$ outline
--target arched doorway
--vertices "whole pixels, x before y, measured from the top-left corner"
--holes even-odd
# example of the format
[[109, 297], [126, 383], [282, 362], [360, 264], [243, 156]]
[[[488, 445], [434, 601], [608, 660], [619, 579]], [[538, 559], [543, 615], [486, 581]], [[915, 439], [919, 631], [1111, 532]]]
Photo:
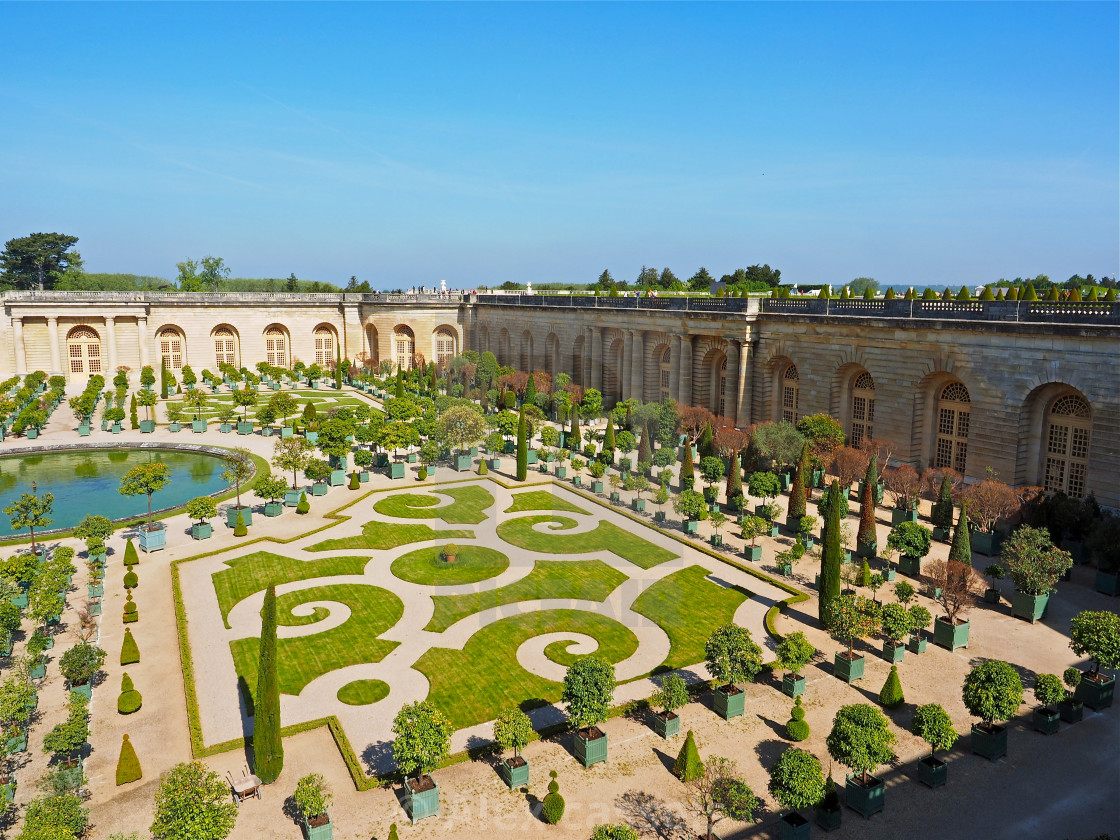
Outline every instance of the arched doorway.
[[1048, 491], [1062, 491], [1072, 498], [1078, 499], [1085, 495], [1091, 425], [1091, 410], [1088, 401], [1078, 394], [1067, 393], [1056, 398], [1051, 404], [1046, 417], [1046, 431], [1044, 437], [1043, 468], [1042, 472], [1044, 489]]
[[182, 370], [185, 343], [182, 334], [174, 328], [163, 328], [158, 335], [162, 364], [174, 373], [178, 373]]
[[859, 447], [864, 440], [874, 438], [873, 429], [875, 405], [875, 382], [868, 372], [864, 371], [856, 376], [852, 384], [851, 407], [851, 420], [849, 438], [851, 447]]
[[792, 423], [796, 423], [798, 418], [799, 384], [799, 374], [796, 365], [791, 363], [785, 367], [781, 377], [781, 408], [780, 419]]
[[322, 370], [333, 369], [336, 362], [336, 340], [334, 331], [331, 327], [323, 325], [316, 328], [313, 335], [314, 339], [315, 362]]
[[86, 377], [103, 372], [100, 339], [98, 333], [90, 327], [85, 325], [72, 328], [67, 335], [67, 352], [71, 377]]
[[289, 345], [288, 337], [284, 330], [277, 326], [268, 327], [264, 334], [266, 349], [266, 362], [275, 367], [287, 369], [289, 365], [288, 349]]
[[410, 370], [413, 365], [413, 359], [415, 352], [415, 337], [413, 332], [408, 326], [398, 325], [394, 331], [394, 361], [398, 368], [404, 370]]
[[934, 466], [938, 468], [950, 468], [964, 475], [967, 461], [968, 436], [970, 423], [970, 396], [966, 387], [960, 382], [951, 382], [941, 389], [938, 402], [936, 438], [934, 450]]

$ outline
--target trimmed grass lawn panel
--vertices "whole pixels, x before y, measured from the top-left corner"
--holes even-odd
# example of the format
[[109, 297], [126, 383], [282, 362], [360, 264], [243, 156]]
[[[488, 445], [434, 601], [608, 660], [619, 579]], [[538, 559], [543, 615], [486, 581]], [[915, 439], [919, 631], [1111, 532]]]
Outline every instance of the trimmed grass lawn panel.
[[474, 583], [498, 576], [509, 567], [509, 558], [497, 550], [470, 544], [457, 545], [456, 561], [450, 564], [441, 558], [446, 545], [442, 545], [417, 550], [403, 555], [391, 564], [391, 573], [401, 580], [423, 585], [443, 586]]
[[566, 599], [602, 602], [628, 578], [625, 574], [598, 559], [563, 561], [538, 561], [532, 572], [524, 578], [510, 585], [463, 595], [433, 596], [434, 615], [425, 629], [431, 632], [442, 632], [463, 618], [487, 609], [524, 601], [562, 598]]
[[372, 558], [366, 557], [341, 557], [307, 561], [299, 560], [265, 551], [260, 551], [226, 561], [226, 568], [214, 573], [212, 578], [223, 620], [228, 628], [228, 615], [235, 605], [245, 598], [272, 585], [279, 585], [321, 577], [341, 575], [360, 575]]
[[[283, 594], [277, 598], [278, 623], [290, 626], [309, 623], [304, 617], [290, 614], [295, 606], [314, 601], [334, 601], [347, 605], [351, 611], [350, 618], [340, 626], [313, 635], [279, 639], [277, 647], [280, 692], [296, 696], [313, 680], [331, 671], [357, 664], [379, 662], [400, 643], [394, 641], [379, 639], [378, 635], [390, 629], [403, 616], [403, 603], [395, 594], [376, 586], [361, 584], [334, 584], [308, 588]], [[256, 686], [260, 637], [232, 640], [231, 647], [237, 672], [253, 691]]]
[[678, 669], [704, 661], [706, 640], [716, 628], [731, 622], [737, 609], [752, 594], [738, 587], [724, 587], [705, 579], [708, 571], [699, 565], [690, 565], [655, 582], [634, 601], [633, 610], [653, 621], [665, 631], [671, 642], [670, 653], [657, 671]]
[[321, 541], [307, 548], [308, 551], [322, 551], [355, 549], [378, 550], [388, 550], [406, 544], [433, 540], [474, 539], [475, 533], [469, 530], [436, 530], [425, 524], [406, 524], [372, 521], [363, 525], [363, 535]]
[[462, 651], [443, 648], [428, 649], [414, 666], [430, 680], [431, 688], [428, 698], [447, 715], [456, 729], [467, 727], [492, 720], [505, 708], [517, 705], [529, 708], [559, 701], [562, 685], [526, 671], [517, 661], [516, 651], [523, 642], [535, 636], [552, 632], [579, 632], [597, 639], [600, 646], [596, 654], [616, 664], [637, 651], [638, 641], [633, 632], [614, 619], [578, 610], [544, 610], [503, 619], [481, 629], [471, 637]]
[[440, 489], [439, 493], [453, 497], [454, 502], [441, 505], [442, 499], [435, 495], [403, 493], [390, 495], [377, 501], [374, 505], [374, 510], [384, 516], [413, 519], [440, 519], [449, 524], [479, 524], [487, 518], [484, 511], [494, 504], [494, 497], [485, 489], [476, 485]]
[[349, 683], [341, 687], [337, 693], [337, 699], [344, 704], [355, 706], [373, 704], [387, 697], [390, 691], [389, 685], [378, 679], [364, 679]]
[[601, 520], [595, 530], [576, 534], [550, 533], [541, 533], [532, 528], [537, 523], [548, 522], [550, 530], [558, 532], [576, 527], [578, 523], [571, 518], [552, 514], [544, 514], [517, 518], [499, 523], [496, 529], [498, 536], [507, 543], [528, 550], [551, 554], [579, 554], [607, 550], [646, 570], [679, 556], [674, 552], [656, 545], [605, 520]]
[[546, 490], [536, 490], [514, 494], [512, 505], [504, 511], [507, 513], [529, 511], [564, 511], [582, 514], [587, 514], [588, 512], [563, 498], [554, 492]]

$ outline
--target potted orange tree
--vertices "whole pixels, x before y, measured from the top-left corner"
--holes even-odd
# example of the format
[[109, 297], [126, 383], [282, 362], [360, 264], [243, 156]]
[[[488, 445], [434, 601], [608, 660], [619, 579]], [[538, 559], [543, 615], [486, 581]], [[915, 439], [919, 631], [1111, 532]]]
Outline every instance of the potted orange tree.
[[574, 744], [575, 756], [587, 769], [596, 763], [608, 760], [608, 735], [598, 727], [607, 719], [615, 686], [614, 668], [609, 662], [597, 656], [587, 656], [576, 661], [569, 667], [564, 679], [561, 700], [566, 703], [570, 726], [575, 727]]
[[414, 825], [418, 820], [439, 814], [439, 788], [430, 774], [448, 754], [453, 729], [451, 724], [437, 708], [428, 701], [417, 701], [402, 708], [395, 717], [392, 728], [394, 736], [393, 751], [394, 758], [404, 777], [404, 798], [406, 810]]
[[1094, 664], [1093, 670], [1082, 674], [1082, 678], [1076, 687], [1075, 697], [1092, 710], [1101, 710], [1112, 705], [1116, 678], [1101, 673], [1101, 667], [1111, 670], [1120, 669], [1120, 614], [1108, 611], [1082, 611], [1072, 618], [1070, 628], [1070, 647], [1077, 656], [1088, 656]]
[[997, 660], [988, 660], [974, 667], [966, 677], [962, 692], [963, 703], [972, 715], [981, 719], [981, 724], [973, 724], [971, 731], [971, 744], [973, 753], [995, 761], [1007, 753], [1007, 730], [997, 722], [1008, 720], [1016, 714], [1023, 701], [1023, 689], [1020, 676], [1010, 664]]
[[680, 719], [675, 710], [682, 707], [689, 703], [689, 694], [684, 681], [680, 676], [671, 672], [662, 678], [658, 691], [653, 694], [650, 699], [650, 706], [659, 707], [662, 711], [653, 715], [653, 728], [662, 738], [667, 739], [678, 734], [680, 730]]
[[752, 681], [762, 668], [762, 650], [752, 639], [749, 630], [732, 623], [723, 626], [714, 631], [705, 644], [705, 657], [709, 673], [718, 683], [713, 696], [714, 710], [726, 720], [745, 713], [745, 691], [736, 684]]
[[533, 734], [532, 724], [527, 715], [516, 706], [502, 712], [494, 722], [494, 730], [495, 740], [503, 750], [513, 750], [514, 754], [512, 758], [502, 759], [499, 764], [499, 771], [510, 790], [529, 784], [530, 778], [530, 763], [521, 755], [521, 751], [531, 741]]
[[945, 612], [945, 617], [939, 616], [934, 620], [933, 642], [951, 651], [961, 647], [968, 647], [970, 627], [969, 621], [962, 616], [974, 601], [977, 575], [973, 567], [954, 561], [935, 560], [931, 565], [928, 581], [938, 594], [936, 599]]
[[787, 672], [782, 679], [782, 692], [791, 698], [804, 694], [806, 681], [800, 673], [801, 669], [817, 654], [816, 650], [801, 631], [796, 631], [785, 636], [779, 644], [776, 651], [777, 663]]
[[951, 749], [957, 740], [958, 735], [947, 712], [938, 704], [929, 704], [918, 707], [915, 711], [910, 732], [926, 741], [931, 746], [931, 754], [918, 760], [917, 764], [918, 780], [929, 787], [934, 788], [944, 785], [947, 781], [948, 764], [936, 757], [936, 750], [945, 751]]
[[299, 810], [302, 828], [306, 840], [333, 840], [333, 829], [328, 810], [333, 801], [333, 796], [329, 790], [322, 775], [317, 773], [312, 773], [301, 778], [297, 783], [293, 796], [296, 805]]
[[847, 778], [845, 789], [846, 804], [866, 818], [883, 810], [885, 802], [885, 783], [871, 774], [874, 768], [896, 759], [892, 747], [896, 740], [888, 721], [879, 709], [869, 704], [861, 703], [841, 707], [836, 714], [833, 727], [826, 740], [827, 749], [833, 759], [853, 771]]
[[874, 634], [878, 630], [881, 618], [879, 605], [870, 599], [849, 594], [842, 594], [829, 602], [826, 608], [825, 621], [832, 635], [839, 640], [848, 644], [848, 650], [836, 653], [834, 659], [834, 675], [850, 684], [864, 676], [865, 656], [853, 653], [855, 640]]
[[1065, 699], [1066, 693], [1061, 680], [1054, 674], [1043, 673], [1037, 675], [1035, 679], [1034, 692], [1038, 704], [1032, 711], [1032, 725], [1035, 730], [1047, 735], [1057, 733], [1059, 729], [1060, 713], [1057, 705]]
[[1053, 545], [1048, 531], [1044, 528], [1035, 528], [1025, 525], [1014, 531], [1003, 543], [1000, 553], [1002, 564], [1014, 582], [1016, 590], [1012, 598], [1012, 615], [1026, 619], [1033, 623], [1044, 616], [1050, 594], [1057, 582], [1073, 565], [1071, 555]]
[[810, 836], [811, 822], [799, 813], [798, 809], [817, 806], [825, 797], [825, 783], [819, 759], [810, 752], [797, 748], [790, 748], [783, 752], [769, 772], [770, 778], [768, 789], [784, 810], [779, 817], [779, 837], [783, 840], [807, 840]]

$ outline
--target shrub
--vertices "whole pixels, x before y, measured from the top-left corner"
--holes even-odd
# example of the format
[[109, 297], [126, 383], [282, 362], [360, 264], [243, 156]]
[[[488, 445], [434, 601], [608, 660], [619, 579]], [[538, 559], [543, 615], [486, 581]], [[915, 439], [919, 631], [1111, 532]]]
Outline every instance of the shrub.
[[673, 769], [674, 775], [683, 782], [690, 782], [700, 777], [703, 773], [703, 765], [695, 741], [693, 732], [689, 729], [685, 742], [680, 750]]
[[899, 646], [904, 638], [913, 631], [913, 620], [911, 615], [901, 603], [889, 603], [883, 605], [881, 609], [881, 631], [883, 635], [895, 647]]
[[418, 701], [401, 708], [394, 719], [392, 729], [394, 735], [393, 750], [394, 759], [406, 777], [414, 773], [418, 777], [428, 774], [448, 755], [453, 727], [441, 712], [428, 701]]
[[130, 590], [138, 587], [138, 575], [130, 566], [124, 577], [123, 584], [126, 589]]
[[895, 756], [892, 746], [895, 742], [895, 736], [882, 712], [868, 704], [854, 704], [841, 707], [836, 714], [833, 727], [825, 742], [832, 758], [862, 776], [862, 781], [866, 782], [868, 774], [878, 766], [894, 760]]
[[126, 543], [123, 561], [126, 567], [131, 567], [139, 563], [139, 556], [131, 538], [129, 538]]
[[261, 613], [262, 625], [259, 649], [256, 689], [254, 693], [254, 773], [266, 784], [270, 784], [278, 778], [283, 769], [284, 753], [280, 730], [280, 697], [277, 658], [277, 616], [275, 585], [270, 585], [266, 591]]
[[155, 814], [150, 830], [152, 835], [163, 840], [183, 840], [206, 837], [210, 840], [223, 840], [232, 832], [237, 816], [237, 806], [231, 800], [228, 782], [199, 761], [177, 764], [162, 777], [155, 798]]
[[238, 511], [233, 532], [235, 537], [241, 537], [246, 536], [248, 532], [243, 517], [242, 513], [239, 509]]
[[116, 771], [116, 785], [120, 786], [141, 779], [143, 774], [135, 749], [129, 739], [129, 734], [124, 734]]
[[1043, 673], [1037, 675], [1035, 679], [1034, 694], [1040, 705], [1044, 707], [1053, 707], [1065, 699], [1065, 692], [1061, 680], [1054, 674]]
[[106, 652], [98, 647], [85, 642], [81, 642], [64, 653], [60, 659], [60, 670], [71, 686], [84, 685], [90, 682], [102, 665], [106, 657]]
[[898, 670], [896, 665], [892, 665], [890, 672], [884, 685], [879, 694], [879, 703], [886, 708], [892, 709], [902, 705], [905, 701], [904, 694], [898, 674]]
[[796, 809], [814, 806], [821, 802], [825, 795], [825, 784], [820, 760], [810, 752], [796, 748], [788, 748], [778, 759], [770, 771], [769, 791], [783, 808]]
[[931, 746], [931, 756], [938, 750], [947, 750], [951, 749], [958, 737], [948, 713], [939, 704], [929, 704], [918, 707], [915, 712], [911, 728], [912, 734], [922, 738]]
[[1014, 531], [1003, 544], [1000, 556], [1004, 567], [1014, 581], [1017, 591], [1035, 596], [1049, 593], [1057, 582], [1072, 566], [1072, 555], [1052, 545], [1048, 530], [1044, 528], [1034, 528], [1024, 525]]
[[1008, 720], [1016, 714], [1023, 701], [1023, 689], [1020, 676], [1010, 664], [997, 660], [989, 660], [974, 667], [966, 677], [962, 692], [962, 698], [965, 706], [973, 716], [981, 718], [985, 727], [991, 729], [995, 721]]
[[543, 820], [549, 824], [554, 825], [559, 823], [563, 816], [566, 804], [562, 796], [557, 792], [547, 794], [544, 799], [541, 815]]
[[428, 475], [427, 469], [425, 466], [421, 466], [417, 473], [417, 479], [422, 481], [427, 479]]
[[142, 696], [134, 687], [133, 682], [127, 673], [122, 675], [121, 692], [118, 698], [118, 712], [123, 715], [133, 714], [140, 709], [142, 705]]
[[661, 708], [663, 712], [668, 713], [684, 706], [689, 702], [689, 694], [684, 681], [678, 674], [668, 674], [662, 679], [659, 689], [650, 698], [650, 706]]
[[137, 621], [139, 616], [137, 606], [133, 600], [131, 592], [128, 592], [123, 610], [123, 619], [124, 623], [133, 623]]
[[531, 740], [534, 734], [531, 721], [526, 714], [517, 707], [512, 707], [503, 711], [496, 719], [494, 723], [495, 740], [503, 750], [513, 750], [515, 756], [520, 756], [520, 752]]
[[391, 823], [389, 834], [387, 840], [399, 840], [398, 830], [396, 823]]
[[480, 461], [478, 471], [477, 470], [478, 475], [487, 475], [489, 471], [487, 464], [485, 459]]
[[305, 491], [301, 491], [300, 499], [296, 509], [297, 514], [303, 515], [309, 513], [310, 507]]
[[126, 628], [120, 656], [120, 665], [124, 666], [130, 664], [138, 663], [140, 660], [140, 655], [137, 644], [131, 633], [131, 628]]
[[360, 480], [358, 476], [358, 472], [355, 471], [351, 473], [348, 489], [352, 490], [356, 490], [360, 488]]
[[806, 740], [810, 734], [810, 726], [805, 720], [805, 712], [801, 704], [801, 696], [795, 697], [795, 704], [791, 711], [791, 719], [787, 722], [786, 727], [787, 736], [793, 741], [798, 742]]
[[326, 814], [333, 801], [333, 797], [322, 775], [317, 773], [311, 773], [298, 780], [293, 796], [296, 804], [305, 819], [309, 819]]
[[20, 628], [21, 622], [21, 609], [14, 604], [7, 601], [0, 603], [0, 633], [9, 635], [15, 632]]
[[88, 824], [88, 809], [84, 808], [80, 797], [72, 792], [42, 798], [36, 798], [27, 805], [23, 829], [19, 837], [23, 840], [64, 840], [77, 837], [84, 833]]
[[624, 824], [601, 824], [594, 827], [590, 840], [640, 840], [640, 835], [631, 826]]
[[888, 536], [887, 546], [905, 556], [920, 558], [926, 556], [929, 552], [932, 540], [931, 531], [918, 523], [905, 521], [893, 528]]

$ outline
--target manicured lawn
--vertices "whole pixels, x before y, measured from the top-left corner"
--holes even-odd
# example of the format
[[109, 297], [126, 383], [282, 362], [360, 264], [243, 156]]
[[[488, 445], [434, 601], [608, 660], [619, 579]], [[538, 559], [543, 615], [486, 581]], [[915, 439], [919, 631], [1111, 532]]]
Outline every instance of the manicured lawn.
[[[286, 386], [282, 391], [297, 399], [298, 409], [289, 419], [300, 416], [306, 403], [311, 402], [315, 403], [317, 412], [321, 413], [331, 408], [365, 405], [374, 413], [382, 413], [370, 403], [355, 396], [330, 390], [325, 392], [312, 389], [289, 390]], [[236, 407], [236, 416], [234, 422], [242, 417], [243, 409], [234, 405], [232, 394], [226, 390], [214, 395], [209, 388], [203, 388], [207, 397], [207, 403], [200, 413], [202, 419], [215, 419], [223, 406]], [[259, 408], [266, 404], [275, 392], [263, 387], [257, 394], [258, 400], [256, 406], [249, 408], [248, 415], [250, 419], [254, 419]], [[183, 422], [188, 422], [194, 418], [194, 409], [184, 403], [182, 395], [178, 395], [168, 401], [168, 405], [179, 405], [183, 412]]]
[[[399, 642], [379, 639], [378, 635], [391, 628], [403, 615], [403, 603], [396, 595], [379, 587], [361, 584], [333, 584], [299, 590], [279, 596], [277, 600], [278, 624], [287, 626], [304, 625], [325, 618], [328, 610], [317, 610], [314, 617], [293, 616], [291, 610], [298, 605], [313, 601], [335, 601], [347, 605], [351, 611], [350, 618], [340, 626], [313, 635], [279, 639], [277, 647], [280, 692], [297, 696], [309, 682], [322, 675], [353, 664], [378, 662], [397, 646]], [[251, 691], [255, 691], [259, 651], [259, 636], [230, 642], [237, 674], [244, 679]]]
[[363, 525], [363, 535], [322, 541], [307, 548], [308, 551], [323, 551], [352, 549], [385, 550], [411, 543], [433, 540], [474, 539], [474, 532], [469, 530], [436, 530], [425, 524], [406, 524], [372, 521]]
[[441, 489], [439, 493], [451, 496], [454, 501], [445, 505], [438, 496], [403, 493], [394, 494], [378, 500], [374, 505], [374, 510], [385, 516], [413, 519], [441, 519], [448, 524], [478, 524], [486, 520], [485, 510], [495, 504], [492, 495], [481, 486], [470, 486]]
[[458, 545], [455, 563], [447, 563], [441, 556], [447, 544], [418, 550], [403, 555], [393, 562], [391, 568], [392, 574], [402, 580], [424, 585], [444, 586], [477, 582], [500, 575], [509, 566], [509, 559], [499, 551], [471, 544]]
[[516, 650], [525, 640], [544, 633], [568, 631], [582, 633], [597, 639], [600, 645], [596, 655], [616, 663], [632, 655], [639, 645], [637, 639], [629, 629], [614, 619], [578, 610], [546, 610], [506, 618], [485, 627], [473, 635], [461, 651], [442, 648], [428, 649], [414, 666], [430, 680], [431, 688], [428, 698], [447, 715], [456, 729], [467, 727], [494, 719], [503, 709], [513, 706], [529, 708], [559, 701], [562, 684], [544, 679], [523, 669], [516, 659]]
[[696, 565], [691, 565], [654, 583], [635, 600], [633, 610], [653, 621], [665, 630], [671, 642], [670, 652], [664, 663], [657, 670], [673, 670], [705, 661], [704, 644], [714, 630], [732, 621], [735, 611], [751, 595], [747, 591], [734, 587], [723, 587], [705, 579], [708, 570]]
[[514, 494], [512, 505], [504, 511], [507, 513], [527, 511], [554, 510], [585, 514], [589, 512], [582, 509], [553, 492], [545, 490], [535, 490]]
[[[574, 534], [564, 534], [559, 532], [575, 527], [577, 522], [567, 517], [549, 514], [521, 517], [499, 523], [496, 530], [499, 537], [512, 545], [529, 550], [553, 554], [577, 554], [608, 550], [644, 569], [651, 568], [659, 564], [678, 557], [676, 553], [653, 544], [605, 520], [600, 521], [595, 531]], [[540, 522], [550, 522], [549, 529], [557, 533], [541, 533], [533, 530], [533, 525]]]
[[378, 702], [388, 696], [390, 689], [389, 685], [382, 681], [374, 679], [364, 679], [349, 683], [341, 687], [337, 693], [338, 701], [348, 705], [367, 705]]
[[521, 580], [508, 586], [462, 595], [434, 596], [434, 615], [425, 629], [432, 632], [442, 632], [464, 617], [495, 607], [525, 601], [557, 598], [601, 602], [616, 588], [627, 579], [626, 575], [599, 560], [538, 561], [532, 572]]
[[243, 599], [272, 585], [277, 585], [316, 578], [340, 575], [360, 575], [371, 559], [367, 557], [339, 557], [305, 561], [262, 551], [226, 561], [227, 568], [213, 574], [212, 578], [223, 620], [228, 628], [228, 616], [233, 607]]

